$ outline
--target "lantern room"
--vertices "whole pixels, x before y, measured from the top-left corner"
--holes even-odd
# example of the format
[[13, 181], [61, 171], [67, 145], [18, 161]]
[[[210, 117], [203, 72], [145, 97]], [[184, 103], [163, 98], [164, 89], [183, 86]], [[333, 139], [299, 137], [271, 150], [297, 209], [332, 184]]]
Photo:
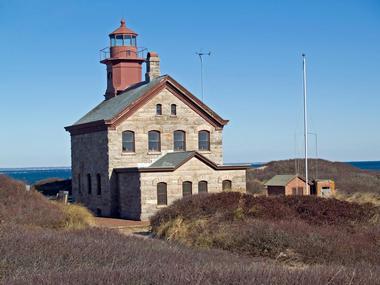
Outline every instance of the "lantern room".
[[132, 46], [137, 47], [137, 41], [136, 43], [137, 34], [133, 31], [126, 27], [125, 20], [121, 20], [121, 26], [109, 35], [110, 39], [110, 45], [111, 47], [116, 46]]

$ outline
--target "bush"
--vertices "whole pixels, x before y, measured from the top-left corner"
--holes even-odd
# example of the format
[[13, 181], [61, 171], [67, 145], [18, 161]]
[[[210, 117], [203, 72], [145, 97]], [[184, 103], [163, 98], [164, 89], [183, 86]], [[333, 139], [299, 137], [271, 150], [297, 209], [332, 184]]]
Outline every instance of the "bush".
[[38, 228], [32, 229], [15, 225], [2, 225], [0, 229], [0, 283], [5, 284], [265, 284], [316, 284], [379, 284], [380, 280], [379, 268], [371, 265], [360, 265], [356, 267], [344, 267], [336, 265], [291, 268], [263, 260], [254, 260], [247, 257], [234, 255], [224, 251], [195, 249], [158, 240], [124, 236], [112, 230], [106, 230], [94, 228], [67, 232]]
[[158, 237], [170, 240], [175, 240], [189, 245], [222, 249], [241, 254], [258, 257], [266, 257], [287, 262], [298, 262], [310, 264], [321, 263], [355, 264], [363, 262], [380, 266], [380, 245], [377, 241], [380, 236], [380, 227], [378, 218], [378, 209], [368, 204], [361, 205], [344, 201], [306, 196], [276, 197], [255, 197], [245, 194], [231, 192], [205, 195], [196, 195], [190, 198], [180, 200], [159, 212], [151, 218], [152, 232]]
[[87, 209], [78, 205], [65, 205], [51, 202], [38, 192], [34, 191], [26, 191], [25, 184], [14, 180], [4, 175], [0, 175], [0, 221], [4, 223], [10, 223], [23, 225], [57, 229], [60, 228], [81, 228], [90, 225], [92, 222], [92, 216]]

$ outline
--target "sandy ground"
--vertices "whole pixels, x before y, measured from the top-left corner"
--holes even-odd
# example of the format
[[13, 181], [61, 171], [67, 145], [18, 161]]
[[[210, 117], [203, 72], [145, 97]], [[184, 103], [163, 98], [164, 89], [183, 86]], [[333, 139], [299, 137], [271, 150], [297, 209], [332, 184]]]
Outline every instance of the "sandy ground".
[[95, 217], [95, 226], [105, 228], [114, 229], [119, 231], [124, 234], [129, 235], [133, 235], [141, 237], [148, 237], [150, 234], [150, 225], [149, 221], [137, 221], [120, 219], [110, 218], [99, 217]]

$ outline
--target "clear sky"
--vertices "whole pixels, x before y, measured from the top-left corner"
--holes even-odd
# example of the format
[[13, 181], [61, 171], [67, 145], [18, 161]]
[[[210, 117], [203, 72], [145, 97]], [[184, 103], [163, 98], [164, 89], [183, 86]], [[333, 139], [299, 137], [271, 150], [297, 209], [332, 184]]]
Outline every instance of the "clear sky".
[[[205, 102], [223, 117], [230, 120], [224, 131], [224, 153], [226, 162], [253, 162], [283, 159], [302, 155], [302, 69], [301, 52], [306, 53], [308, 65], [309, 122], [311, 131], [317, 133], [320, 157], [332, 160], [380, 160], [380, 0], [324, 0], [208, 1], [77, 1], [36, 1], [0, 0], [0, 114], [1, 126], [0, 149], [0, 167], [53, 166], [70, 166], [70, 137], [63, 127], [73, 123], [103, 99], [106, 81], [105, 66], [99, 63], [99, 50], [108, 45], [108, 33], [117, 28], [122, 17], [126, 18], [127, 26], [139, 33], [139, 45], [160, 53], [162, 73], [169, 74], [196, 95], [200, 95], [199, 59], [195, 55], [196, 50], [211, 51], [212, 55], [205, 59]], [[310, 137], [310, 156], [315, 154], [314, 138]]]

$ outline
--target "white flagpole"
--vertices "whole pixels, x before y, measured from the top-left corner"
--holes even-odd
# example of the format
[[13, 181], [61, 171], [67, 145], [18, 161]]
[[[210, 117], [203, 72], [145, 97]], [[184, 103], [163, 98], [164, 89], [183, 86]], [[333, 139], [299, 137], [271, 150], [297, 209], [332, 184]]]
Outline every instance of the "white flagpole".
[[[308, 134], [307, 115], [307, 105], [306, 76], [306, 59], [305, 54], [302, 54], [303, 62], [303, 82], [304, 112], [304, 138], [305, 158], [305, 191], [307, 191], [308, 187]], [[308, 193], [306, 194], [311, 194], [309, 193]]]

